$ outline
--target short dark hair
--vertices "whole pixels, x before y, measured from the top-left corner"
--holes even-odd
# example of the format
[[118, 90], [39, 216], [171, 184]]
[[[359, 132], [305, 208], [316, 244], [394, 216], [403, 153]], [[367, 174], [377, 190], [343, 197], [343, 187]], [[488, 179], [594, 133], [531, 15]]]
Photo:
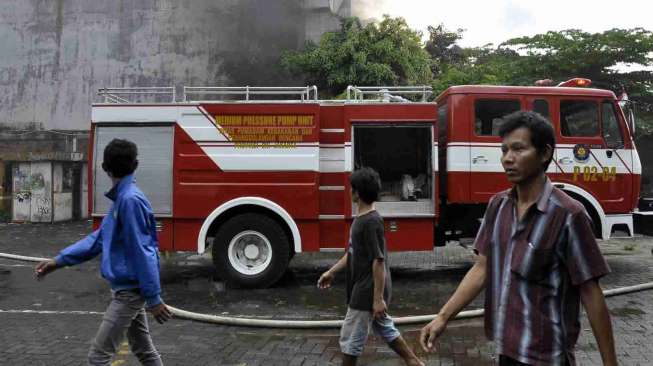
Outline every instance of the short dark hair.
[[350, 182], [352, 190], [356, 192], [359, 198], [366, 203], [370, 204], [378, 200], [379, 192], [381, 188], [381, 182], [379, 174], [373, 169], [368, 167], [364, 167], [353, 172], [350, 177]]
[[552, 154], [550, 159], [544, 163], [543, 168], [546, 171], [552, 160], [555, 147], [555, 135], [554, 130], [550, 122], [544, 117], [538, 113], [531, 111], [518, 111], [503, 117], [502, 125], [499, 130], [499, 136], [503, 138], [510, 133], [519, 128], [525, 127], [530, 131], [531, 143], [540, 155], [545, 153], [548, 144], [552, 150]]
[[136, 145], [131, 141], [123, 139], [114, 139], [104, 148], [104, 153], [102, 166], [103, 170], [109, 173], [112, 177], [119, 178], [132, 174], [136, 169], [138, 165], [137, 154], [138, 156], [138, 150]]

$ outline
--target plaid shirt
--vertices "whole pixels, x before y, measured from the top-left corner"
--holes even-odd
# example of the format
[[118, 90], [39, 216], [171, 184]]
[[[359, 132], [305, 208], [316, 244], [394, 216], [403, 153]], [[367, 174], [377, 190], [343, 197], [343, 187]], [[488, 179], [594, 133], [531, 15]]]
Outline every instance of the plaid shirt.
[[582, 205], [552, 185], [548, 178], [543, 191], [536, 204], [530, 207], [520, 221], [517, 216], [515, 188], [497, 194], [490, 200], [482, 225], [475, 242], [476, 251], [487, 258], [487, 269], [485, 301], [485, 323], [486, 335], [496, 343], [497, 353], [530, 365], [564, 365], [568, 361], [571, 366], [575, 365], [574, 348], [579, 335], [580, 285], [589, 280], [598, 278], [610, 272], [595, 240], [588, 215]]

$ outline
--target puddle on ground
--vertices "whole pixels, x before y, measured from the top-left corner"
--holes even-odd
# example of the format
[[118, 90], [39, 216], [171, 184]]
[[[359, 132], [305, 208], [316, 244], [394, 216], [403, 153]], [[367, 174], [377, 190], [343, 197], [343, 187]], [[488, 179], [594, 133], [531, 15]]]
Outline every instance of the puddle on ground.
[[610, 309], [610, 313], [615, 316], [625, 317], [632, 316], [638, 316], [646, 314], [646, 312], [638, 308], [624, 307], [620, 307], [622, 308], [612, 308]]
[[[282, 319], [304, 319], [319, 320], [339, 318], [343, 317], [346, 311], [345, 277], [343, 272], [337, 276], [332, 287], [327, 290], [321, 290], [316, 287], [317, 280], [322, 272], [328, 268], [319, 266], [308, 266], [296, 267], [286, 272], [280, 281], [269, 289], [242, 289], [225, 287], [222, 283], [213, 281], [214, 272], [211, 262], [200, 265], [189, 266], [185, 265], [168, 264], [162, 267], [162, 281], [164, 285], [164, 300], [171, 305], [191, 311], [221, 315]], [[447, 301], [469, 268], [462, 267], [433, 270], [401, 269], [392, 269], [393, 288], [389, 314], [395, 317], [401, 316], [431, 314], [436, 312]], [[482, 306], [482, 297], [478, 297], [469, 307], [478, 308]]]
[[12, 272], [10, 269], [0, 267], [0, 288], [5, 288], [9, 282]]

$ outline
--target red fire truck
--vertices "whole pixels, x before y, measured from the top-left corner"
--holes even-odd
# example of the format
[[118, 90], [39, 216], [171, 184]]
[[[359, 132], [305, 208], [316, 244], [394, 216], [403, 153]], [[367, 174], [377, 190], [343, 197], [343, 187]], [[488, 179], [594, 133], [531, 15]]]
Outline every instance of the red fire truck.
[[638, 201], [641, 167], [628, 122], [614, 94], [610, 91], [569, 86], [579, 82], [572, 81], [560, 87], [456, 86], [445, 90], [434, 103], [425, 101], [431, 92], [429, 87], [348, 87], [346, 100], [318, 101], [316, 87], [185, 87], [179, 102], [173, 88], [116, 88], [100, 90], [105, 102], [92, 105], [92, 139], [89, 187], [89, 206], [97, 225], [110, 204], [103, 194], [111, 184], [100, 167], [103, 148], [113, 137], [127, 138], [138, 144], [140, 164], [136, 174], [138, 184], [151, 200], [157, 219], [161, 251], [190, 251], [202, 253], [210, 250], [218, 273], [231, 284], [246, 287], [265, 287], [278, 280], [296, 253], [344, 249], [355, 209], [347, 179], [352, 171], [366, 165], [380, 172], [383, 189], [376, 207], [385, 219], [388, 248], [393, 251], [429, 251], [451, 239], [474, 236], [488, 199], [495, 193], [510, 186], [500, 164], [500, 139], [497, 134], [501, 117], [516, 110], [534, 110], [552, 120], [558, 143], [548, 173], [553, 183], [584, 204], [593, 219], [597, 237], [608, 238], [615, 225], [622, 224], [632, 233], [632, 213]]

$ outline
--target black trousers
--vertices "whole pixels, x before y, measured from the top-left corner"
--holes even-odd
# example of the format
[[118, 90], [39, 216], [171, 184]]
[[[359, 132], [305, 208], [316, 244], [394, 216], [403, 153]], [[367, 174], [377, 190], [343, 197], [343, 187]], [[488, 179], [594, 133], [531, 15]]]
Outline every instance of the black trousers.
[[[528, 364], [522, 363], [509, 357], [502, 355], [500, 355], [499, 360], [499, 366], [528, 366]], [[566, 365], [569, 365], [569, 362], [567, 360]]]

